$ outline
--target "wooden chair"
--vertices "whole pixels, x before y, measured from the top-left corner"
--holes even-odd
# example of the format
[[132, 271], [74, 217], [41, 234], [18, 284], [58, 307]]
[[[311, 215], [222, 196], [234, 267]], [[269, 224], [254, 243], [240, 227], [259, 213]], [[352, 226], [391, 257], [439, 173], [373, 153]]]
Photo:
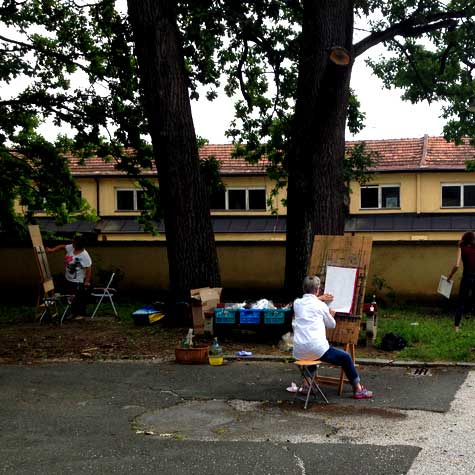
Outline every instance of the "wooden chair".
[[299, 368], [302, 378], [301, 382], [294, 397], [295, 398], [302, 394], [304, 390], [307, 390], [305, 401], [304, 409], [308, 409], [307, 408], [311, 394], [316, 399], [320, 395], [327, 404], [329, 403], [325, 395], [321, 389], [318, 383], [319, 378], [318, 373], [318, 369], [321, 364], [321, 360], [298, 360], [294, 362]]

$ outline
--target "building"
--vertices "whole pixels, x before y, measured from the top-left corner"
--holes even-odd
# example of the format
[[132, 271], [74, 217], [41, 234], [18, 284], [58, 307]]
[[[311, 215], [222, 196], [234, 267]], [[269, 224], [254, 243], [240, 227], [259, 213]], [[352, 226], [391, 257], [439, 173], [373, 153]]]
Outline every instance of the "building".
[[[378, 162], [371, 172], [371, 180], [364, 186], [351, 182], [350, 214], [345, 227], [345, 232], [372, 235], [375, 241], [456, 240], [462, 231], [475, 228], [475, 174], [466, 170], [466, 162], [475, 158], [475, 147], [467, 143], [457, 146], [440, 137], [425, 136], [421, 138], [365, 141], [367, 150], [376, 153]], [[217, 241], [285, 240], [286, 210], [280, 200], [285, 197], [285, 191], [274, 200], [273, 207], [277, 214], [273, 214], [266, 203], [274, 184], [265, 173], [266, 160], [256, 165], [249, 164], [242, 159], [231, 159], [233, 145], [206, 145], [200, 152], [202, 157], [214, 156], [220, 162], [222, 179], [227, 190], [214, 196], [212, 202], [212, 216]], [[71, 170], [81, 190], [82, 195], [96, 211], [100, 219], [95, 225], [80, 223], [71, 226], [94, 228], [100, 240], [164, 240], [163, 225], [158, 236], [145, 233], [137, 220], [144, 194], [134, 181], [115, 169], [113, 162], [105, 162], [98, 158], [89, 159], [82, 166], [77, 159], [70, 157]], [[43, 220], [43, 227], [53, 228], [52, 220]], [[147, 170], [143, 175], [155, 177], [155, 170]]]
[[[351, 183], [350, 208], [345, 233], [372, 235], [374, 244], [367, 290], [420, 300], [437, 298], [435, 292], [440, 275], [449, 272], [455, 260], [456, 244], [462, 232], [475, 228], [475, 174], [466, 170], [466, 163], [475, 157], [475, 147], [466, 142], [457, 146], [439, 137], [425, 136], [421, 138], [365, 141], [367, 149], [378, 154], [378, 161], [366, 186]], [[213, 198], [212, 216], [224, 288], [255, 289], [280, 289], [283, 284], [285, 252], [286, 211], [279, 201], [285, 197], [285, 191], [272, 203], [278, 214], [273, 214], [265, 202], [275, 184], [266, 176], [265, 161], [252, 166], [241, 159], [231, 159], [233, 145], [207, 145], [200, 152], [202, 157], [213, 156], [220, 161], [222, 179], [227, 190]], [[140, 187], [122, 172], [98, 158], [88, 159], [83, 166], [75, 158], [70, 158], [71, 169], [84, 197], [96, 211], [100, 218], [98, 222], [77, 222], [62, 227], [61, 232], [95, 232], [98, 241], [87, 248], [95, 254], [95, 263], [104, 269], [120, 267], [126, 275], [123, 285], [132, 291], [167, 287], [168, 280], [164, 228], [155, 236], [144, 231], [137, 221], [143, 197]], [[22, 251], [9, 249], [2, 253], [4, 261], [20, 268], [22, 273], [15, 281], [28, 282], [31, 257]], [[44, 231], [58, 231], [54, 221], [38, 213], [38, 221]], [[5, 288], [11, 287], [12, 280], [9, 274], [0, 283]], [[61, 272], [61, 255], [53, 263], [54, 270]], [[155, 170], [147, 170], [144, 174], [155, 177]]]

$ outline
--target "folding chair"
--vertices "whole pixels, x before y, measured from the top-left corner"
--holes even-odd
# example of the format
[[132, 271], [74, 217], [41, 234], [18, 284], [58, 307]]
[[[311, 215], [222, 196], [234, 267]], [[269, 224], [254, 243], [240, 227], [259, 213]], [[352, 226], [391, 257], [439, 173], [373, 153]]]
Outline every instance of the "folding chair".
[[295, 394], [296, 397], [303, 392], [304, 388], [308, 388], [305, 400], [304, 409], [307, 409], [308, 404], [311, 394], [316, 399], [320, 395], [328, 405], [329, 402], [318, 384], [318, 369], [321, 363], [321, 360], [298, 360], [294, 362], [298, 366], [302, 376], [302, 380]]
[[39, 315], [38, 316], [40, 325], [42, 323], [44, 318], [48, 315], [53, 320], [59, 317], [60, 309], [64, 306], [60, 319], [60, 323], [61, 325], [70, 308], [74, 295], [63, 295], [55, 292], [53, 280], [49, 279], [42, 283], [43, 297], [37, 307], [39, 311]]
[[115, 276], [113, 272], [108, 283], [105, 288], [94, 288], [91, 293], [91, 296], [99, 299], [99, 300], [90, 318], [94, 318], [104, 298], [108, 298], [113, 309], [115, 315], [118, 319], [118, 313], [114, 304], [113, 299], [114, 295], [116, 294], [116, 290], [110, 287]]

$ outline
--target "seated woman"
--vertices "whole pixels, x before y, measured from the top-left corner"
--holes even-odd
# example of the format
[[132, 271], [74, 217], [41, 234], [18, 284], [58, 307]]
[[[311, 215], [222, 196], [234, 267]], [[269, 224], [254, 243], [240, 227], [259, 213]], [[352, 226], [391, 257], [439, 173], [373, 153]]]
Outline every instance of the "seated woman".
[[322, 300], [328, 301], [328, 296], [322, 296], [320, 300], [320, 279], [316, 276], [307, 276], [303, 283], [303, 297], [295, 300], [294, 305], [294, 311], [295, 317], [293, 321], [294, 339], [294, 347], [293, 351], [295, 359], [317, 360], [342, 367], [348, 380], [353, 387], [353, 398], [358, 399], [372, 398], [373, 393], [361, 385], [359, 376], [349, 353], [330, 346], [326, 337], [326, 328], [335, 328], [336, 324], [334, 317], [335, 312], [329, 308]]

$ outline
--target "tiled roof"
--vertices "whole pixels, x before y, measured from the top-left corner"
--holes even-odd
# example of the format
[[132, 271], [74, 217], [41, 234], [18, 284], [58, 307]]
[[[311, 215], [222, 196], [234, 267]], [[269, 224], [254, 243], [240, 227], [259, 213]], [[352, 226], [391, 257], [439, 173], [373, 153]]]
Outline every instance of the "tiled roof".
[[[397, 171], [438, 170], [465, 170], [465, 161], [475, 159], [475, 147], [470, 145], [467, 140], [460, 146], [446, 141], [443, 137], [431, 137], [425, 136], [421, 138], [370, 140], [365, 141], [367, 151], [376, 152], [377, 165], [370, 170], [383, 172]], [[264, 175], [267, 162], [265, 158], [257, 164], [249, 164], [242, 158], [231, 158], [235, 146], [231, 144], [210, 144], [200, 148], [200, 158], [215, 157], [221, 164], [221, 175]], [[84, 175], [93, 176], [120, 175], [124, 173], [115, 169], [115, 162], [105, 162], [96, 156], [85, 160], [85, 165], [79, 165], [79, 158], [68, 157], [73, 175], [77, 176]], [[347, 147], [350, 148], [360, 141], [347, 141]], [[152, 170], [144, 171], [144, 174], [156, 174], [155, 165]]]
[[[213, 157], [221, 163], [220, 170], [223, 175], [238, 175], [245, 174], [253, 175], [266, 173], [267, 160], [263, 159], [257, 164], [252, 164], [248, 163], [242, 158], [232, 158], [232, 153], [234, 149], [234, 145], [230, 144], [223, 144], [219, 145], [206, 145], [199, 150], [199, 154], [201, 159]], [[80, 164], [80, 159], [72, 156], [68, 156], [71, 171], [75, 176], [86, 175], [90, 176], [95, 175], [99, 176], [124, 174], [124, 172], [119, 171], [115, 168], [116, 162], [112, 161], [106, 162], [98, 157], [92, 157], [84, 159], [84, 164]], [[152, 169], [141, 172], [146, 175], [155, 175], [157, 170], [154, 163]]]

